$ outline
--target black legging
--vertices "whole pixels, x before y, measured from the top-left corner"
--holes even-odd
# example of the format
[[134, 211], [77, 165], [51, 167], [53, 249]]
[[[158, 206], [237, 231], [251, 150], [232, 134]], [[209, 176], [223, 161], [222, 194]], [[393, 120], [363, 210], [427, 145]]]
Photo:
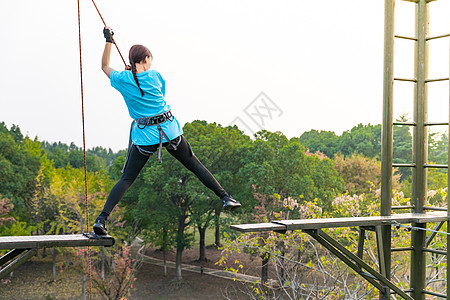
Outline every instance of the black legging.
[[[138, 146], [146, 152], [150, 153], [150, 155], [143, 155], [134, 144], [128, 152], [122, 176], [121, 177], [111, 190], [108, 197], [102, 212], [109, 215], [113, 209], [122, 198], [126, 191], [133, 183], [151, 155], [158, 150], [158, 145], [144, 146]], [[182, 136], [180, 136], [181, 140], [175, 151], [168, 143], [164, 143], [168, 152], [185, 166], [189, 170], [193, 172], [205, 186], [212, 190], [217, 196], [221, 198], [227, 195], [226, 191], [221, 186], [210, 172], [198, 159], [193, 153], [186, 139]]]

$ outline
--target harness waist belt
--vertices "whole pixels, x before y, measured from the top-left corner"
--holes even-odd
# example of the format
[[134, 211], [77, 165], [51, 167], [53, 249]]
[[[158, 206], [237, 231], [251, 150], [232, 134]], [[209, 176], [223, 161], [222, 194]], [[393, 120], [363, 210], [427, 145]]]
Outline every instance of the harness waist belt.
[[146, 127], [146, 126], [157, 125], [171, 119], [173, 116], [170, 110], [168, 111], [151, 117], [147, 117], [136, 119], [135, 121], [140, 129], [142, 129]]
[[[178, 144], [172, 142], [162, 129], [160, 124], [168, 120], [173, 121], [173, 116], [170, 110], [169, 111], [150, 117], [140, 118], [133, 121], [136, 123], [139, 129], [144, 129], [146, 126], [157, 125], [159, 133], [159, 141], [158, 158], [159, 162], [162, 162], [162, 156], [163, 136], [166, 140], [172, 146], [174, 150], [178, 150], [177, 149]], [[130, 147], [131, 145], [131, 132], [132, 126], [130, 132]], [[142, 153], [141, 150], [138, 151]], [[138, 147], [139, 150], [139, 146]]]

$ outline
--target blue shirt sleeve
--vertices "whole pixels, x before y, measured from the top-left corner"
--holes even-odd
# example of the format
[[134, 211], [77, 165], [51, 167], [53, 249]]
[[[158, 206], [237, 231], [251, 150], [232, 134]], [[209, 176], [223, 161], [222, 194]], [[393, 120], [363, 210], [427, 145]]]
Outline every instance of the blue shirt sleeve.
[[128, 71], [124, 71], [120, 72], [115, 70], [110, 73], [110, 80], [111, 86], [118, 90], [120, 92], [123, 87], [124, 81], [127, 76], [127, 72], [130, 72]]
[[161, 83], [161, 91], [164, 97], [165, 95], [165, 81], [159, 72], [156, 71], [157, 76]]
[[120, 74], [119, 72], [114, 70], [110, 74], [110, 80], [111, 86], [115, 88], [116, 89], [118, 89], [119, 85], [119, 80]]

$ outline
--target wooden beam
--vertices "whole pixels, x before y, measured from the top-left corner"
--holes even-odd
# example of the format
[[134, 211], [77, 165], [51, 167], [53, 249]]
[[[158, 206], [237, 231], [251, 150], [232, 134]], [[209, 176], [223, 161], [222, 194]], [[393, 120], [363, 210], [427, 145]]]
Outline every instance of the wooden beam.
[[437, 211], [438, 212], [417, 213], [394, 214], [390, 216], [355, 217], [339, 218], [308, 219], [292, 220], [285, 220], [268, 223], [244, 224], [231, 226], [232, 229], [242, 232], [255, 232], [272, 231], [295, 230], [306, 230], [327, 228], [348, 227], [371, 226], [386, 225], [390, 225], [396, 222], [401, 224], [418, 223], [441, 222], [449, 221], [448, 220], [447, 212], [443, 212]]
[[0, 237], [0, 250], [9, 249], [24, 249], [39, 248], [66, 247], [95, 246], [112, 246], [114, 243], [114, 238], [108, 235], [101, 239], [90, 239], [86, 237], [81, 234], [70, 234], [68, 235], [50, 235], [28, 236], [10, 236]]

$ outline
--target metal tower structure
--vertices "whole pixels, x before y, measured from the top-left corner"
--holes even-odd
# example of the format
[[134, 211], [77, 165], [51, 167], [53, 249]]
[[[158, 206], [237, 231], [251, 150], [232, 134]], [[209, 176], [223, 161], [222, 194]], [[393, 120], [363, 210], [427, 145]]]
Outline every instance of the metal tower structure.
[[[395, 35], [395, 0], [385, 0], [384, 65], [383, 117], [382, 130], [382, 173], [381, 216], [391, 216], [392, 208], [392, 167], [407, 167], [412, 168], [412, 194], [411, 201], [413, 213], [424, 213], [431, 210], [443, 210], [439, 208], [426, 207], [427, 185], [427, 168], [448, 168], [448, 165], [434, 165], [428, 163], [428, 127], [433, 126], [449, 126], [449, 122], [428, 122], [428, 86], [439, 81], [449, 81], [449, 77], [432, 79], [428, 77], [429, 61], [429, 44], [437, 39], [450, 37], [449, 33], [439, 36], [429, 36], [429, 19], [430, 5], [436, 0], [407, 0], [415, 6], [415, 37], [408, 37]], [[428, 242], [425, 230], [413, 230], [411, 234], [411, 279], [410, 286], [411, 294], [414, 299], [425, 299], [425, 282], [426, 252], [434, 251], [427, 248]], [[393, 122], [393, 87], [396, 80], [409, 82], [414, 85], [414, 103], [413, 122]], [[414, 45], [414, 78], [410, 79], [394, 77], [394, 42], [395, 38], [410, 40]], [[413, 161], [409, 164], [397, 164], [393, 162], [393, 126], [413, 126]], [[391, 262], [391, 225], [384, 225], [382, 229], [384, 261]], [[427, 223], [412, 223], [412, 227], [426, 228]], [[385, 264], [386, 274], [390, 274], [390, 264]], [[447, 197], [447, 207], [449, 207], [449, 197]], [[438, 226], [440, 228], [444, 222], [440, 222]], [[448, 289], [446, 294], [450, 294]]]
[[[308, 234], [381, 292], [379, 299], [388, 300], [393, 293], [407, 300], [425, 299], [426, 295], [443, 298], [450, 294], [450, 265], [447, 263], [447, 295], [426, 290], [426, 254], [431, 253], [448, 256], [450, 250], [430, 249], [430, 244], [443, 225], [447, 223], [447, 246], [450, 241], [449, 211], [447, 208], [426, 206], [427, 186], [427, 170], [431, 168], [448, 168], [448, 165], [429, 164], [428, 159], [428, 129], [432, 126], [447, 126], [450, 134], [450, 122], [429, 122], [428, 117], [428, 86], [434, 82], [449, 81], [449, 77], [432, 79], [428, 77], [429, 59], [429, 44], [438, 39], [450, 37], [450, 34], [435, 36], [429, 36], [430, 5], [436, 0], [403, 0], [415, 5], [415, 36], [411, 37], [395, 35], [395, 0], [385, 0], [384, 59], [382, 146], [381, 216], [365, 217], [291, 220], [274, 221], [270, 223], [231, 225], [231, 228], [242, 232], [254, 232], [273, 231], [282, 233], [288, 230], [301, 230]], [[395, 81], [408, 82], [414, 86], [414, 116], [412, 122], [393, 122], [394, 85]], [[392, 207], [392, 178], [393, 168], [413, 168], [411, 207]], [[414, 43], [414, 78], [394, 78], [394, 39], [404, 39]], [[393, 126], [413, 126], [412, 163], [402, 164], [393, 162]], [[403, 291], [391, 281], [392, 251], [409, 251], [411, 256], [410, 265], [410, 288]], [[322, 230], [337, 227], [359, 227], [358, 251], [354, 254], [338, 241]], [[363, 260], [363, 253], [366, 231], [375, 231], [379, 264], [377, 268], [372, 267]], [[392, 248], [392, 225], [411, 224], [408, 228], [412, 228], [410, 247]], [[391, 214], [394, 208], [411, 209], [411, 213]], [[428, 224], [437, 224], [429, 234]], [[447, 207], [450, 207], [450, 197], [447, 197]], [[448, 156], [450, 162], [450, 150]], [[450, 175], [448, 185], [450, 187]]]

